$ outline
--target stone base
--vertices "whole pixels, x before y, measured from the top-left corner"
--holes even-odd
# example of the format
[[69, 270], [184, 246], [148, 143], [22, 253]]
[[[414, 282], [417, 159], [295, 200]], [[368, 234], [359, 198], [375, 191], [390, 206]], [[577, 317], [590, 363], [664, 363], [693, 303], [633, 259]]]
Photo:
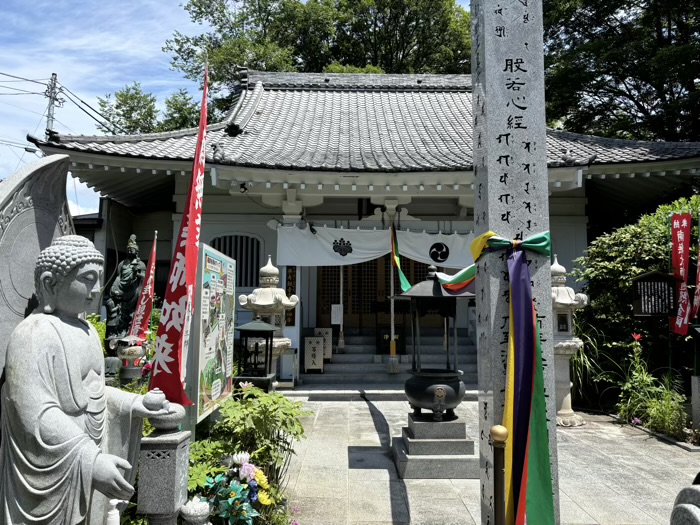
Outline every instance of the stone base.
[[572, 412], [571, 414], [561, 415], [557, 414], [557, 425], [565, 427], [575, 427], [582, 426], [586, 424], [584, 418], [577, 414]]
[[400, 371], [399, 360], [397, 356], [389, 356], [387, 360], [387, 373], [392, 374], [398, 374]]
[[402, 436], [393, 438], [392, 443], [392, 453], [400, 479], [478, 479], [480, 475], [479, 470], [479, 456], [474, 451], [474, 442], [466, 436], [466, 424], [457, 419], [438, 422], [422, 417], [418, 417], [411, 413], [408, 417], [409, 426], [402, 429]]
[[276, 389], [277, 383], [275, 380], [276, 374], [273, 373], [265, 376], [238, 376], [233, 378], [234, 387], [238, 387], [239, 384], [243, 382], [249, 382], [253, 384], [253, 386], [257, 387], [267, 392], [273, 391]]

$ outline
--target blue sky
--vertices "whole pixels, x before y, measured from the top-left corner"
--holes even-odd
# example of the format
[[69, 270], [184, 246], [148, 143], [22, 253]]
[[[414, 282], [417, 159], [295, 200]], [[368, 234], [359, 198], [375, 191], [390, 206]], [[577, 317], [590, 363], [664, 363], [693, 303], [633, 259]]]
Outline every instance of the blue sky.
[[[83, 0], [35, 1], [2, 0], [0, 10], [3, 22], [0, 26], [0, 134], [0, 180], [37, 157], [7, 143], [24, 145], [26, 134], [42, 137], [46, 126], [46, 112], [48, 99], [40, 94], [28, 94], [18, 89], [38, 93], [45, 91], [45, 85], [13, 79], [3, 73], [45, 83], [54, 72], [62, 85], [93, 107], [97, 108], [97, 97], [120, 89], [136, 80], [140, 82], [144, 91], [154, 93], [162, 106], [164, 99], [182, 86], [198, 99], [198, 86], [169, 68], [169, 56], [160, 49], [175, 30], [188, 34], [197, 34], [203, 28], [192, 23], [178, 0], [104, 0], [89, 2]], [[56, 130], [62, 133], [90, 135], [99, 134], [93, 121], [67, 99], [63, 106], [55, 110]], [[90, 189], [69, 179], [67, 192], [72, 214], [89, 213], [97, 210], [97, 195]], [[468, 9], [469, 0], [457, 0]]]

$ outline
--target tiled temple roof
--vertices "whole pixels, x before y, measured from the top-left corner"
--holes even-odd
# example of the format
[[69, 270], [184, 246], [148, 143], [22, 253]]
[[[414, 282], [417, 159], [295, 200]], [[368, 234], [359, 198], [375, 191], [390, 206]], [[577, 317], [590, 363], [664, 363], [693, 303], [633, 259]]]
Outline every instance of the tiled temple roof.
[[[251, 72], [242, 98], [225, 121], [209, 126], [207, 162], [257, 168], [336, 171], [396, 172], [472, 170], [472, 109], [471, 78], [465, 75], [360, 75]], [[700, 143], [630, 141], [590, 136], [548, 129], [548, 167], [631, 163], [700, 157]], [[35, 144], [70, 151], [164, 160], [191, 160], [195, 149], [197, 129], [145, 135], [103, 136], [54, 135], [47, 141], [31, 138]]]

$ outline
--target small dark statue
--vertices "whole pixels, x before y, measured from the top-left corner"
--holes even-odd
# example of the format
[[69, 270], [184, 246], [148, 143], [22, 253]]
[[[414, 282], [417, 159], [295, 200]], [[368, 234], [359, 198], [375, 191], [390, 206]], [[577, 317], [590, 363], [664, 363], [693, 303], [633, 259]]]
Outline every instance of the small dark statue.
[[146, 270], [144, 262], [139, 259], [139, 251], [135, 235], [131, 235], [127, 245], [127, 258], [120, 262], [117, 269], [117, 275], [109, 291], [109, 295], [105, 301], [105, 305], [107, 309], [106, 339], [119, 339], [128, 335], [138, 300], [144, 281]]

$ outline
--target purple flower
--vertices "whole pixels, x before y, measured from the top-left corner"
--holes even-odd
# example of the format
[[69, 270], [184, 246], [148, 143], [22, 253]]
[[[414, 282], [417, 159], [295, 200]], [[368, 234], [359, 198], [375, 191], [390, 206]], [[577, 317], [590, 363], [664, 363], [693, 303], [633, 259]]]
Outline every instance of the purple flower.
[[642, 421], [638, 418], [636, 417], [632, 419], [631, 422], [632, 425], [641, 425], [642, 423]]
[[295, 514], [297, 514], [299, 511], [298, 507], [294, 506], [292, 509], [292, 513]]
[[248, 463], [244, 463], [239, 470], [239, 475], [240, 479], [245, 481], [249, 483], [249, 482], [255, 478], [255, 474], [256, 468], [253, 464]]

